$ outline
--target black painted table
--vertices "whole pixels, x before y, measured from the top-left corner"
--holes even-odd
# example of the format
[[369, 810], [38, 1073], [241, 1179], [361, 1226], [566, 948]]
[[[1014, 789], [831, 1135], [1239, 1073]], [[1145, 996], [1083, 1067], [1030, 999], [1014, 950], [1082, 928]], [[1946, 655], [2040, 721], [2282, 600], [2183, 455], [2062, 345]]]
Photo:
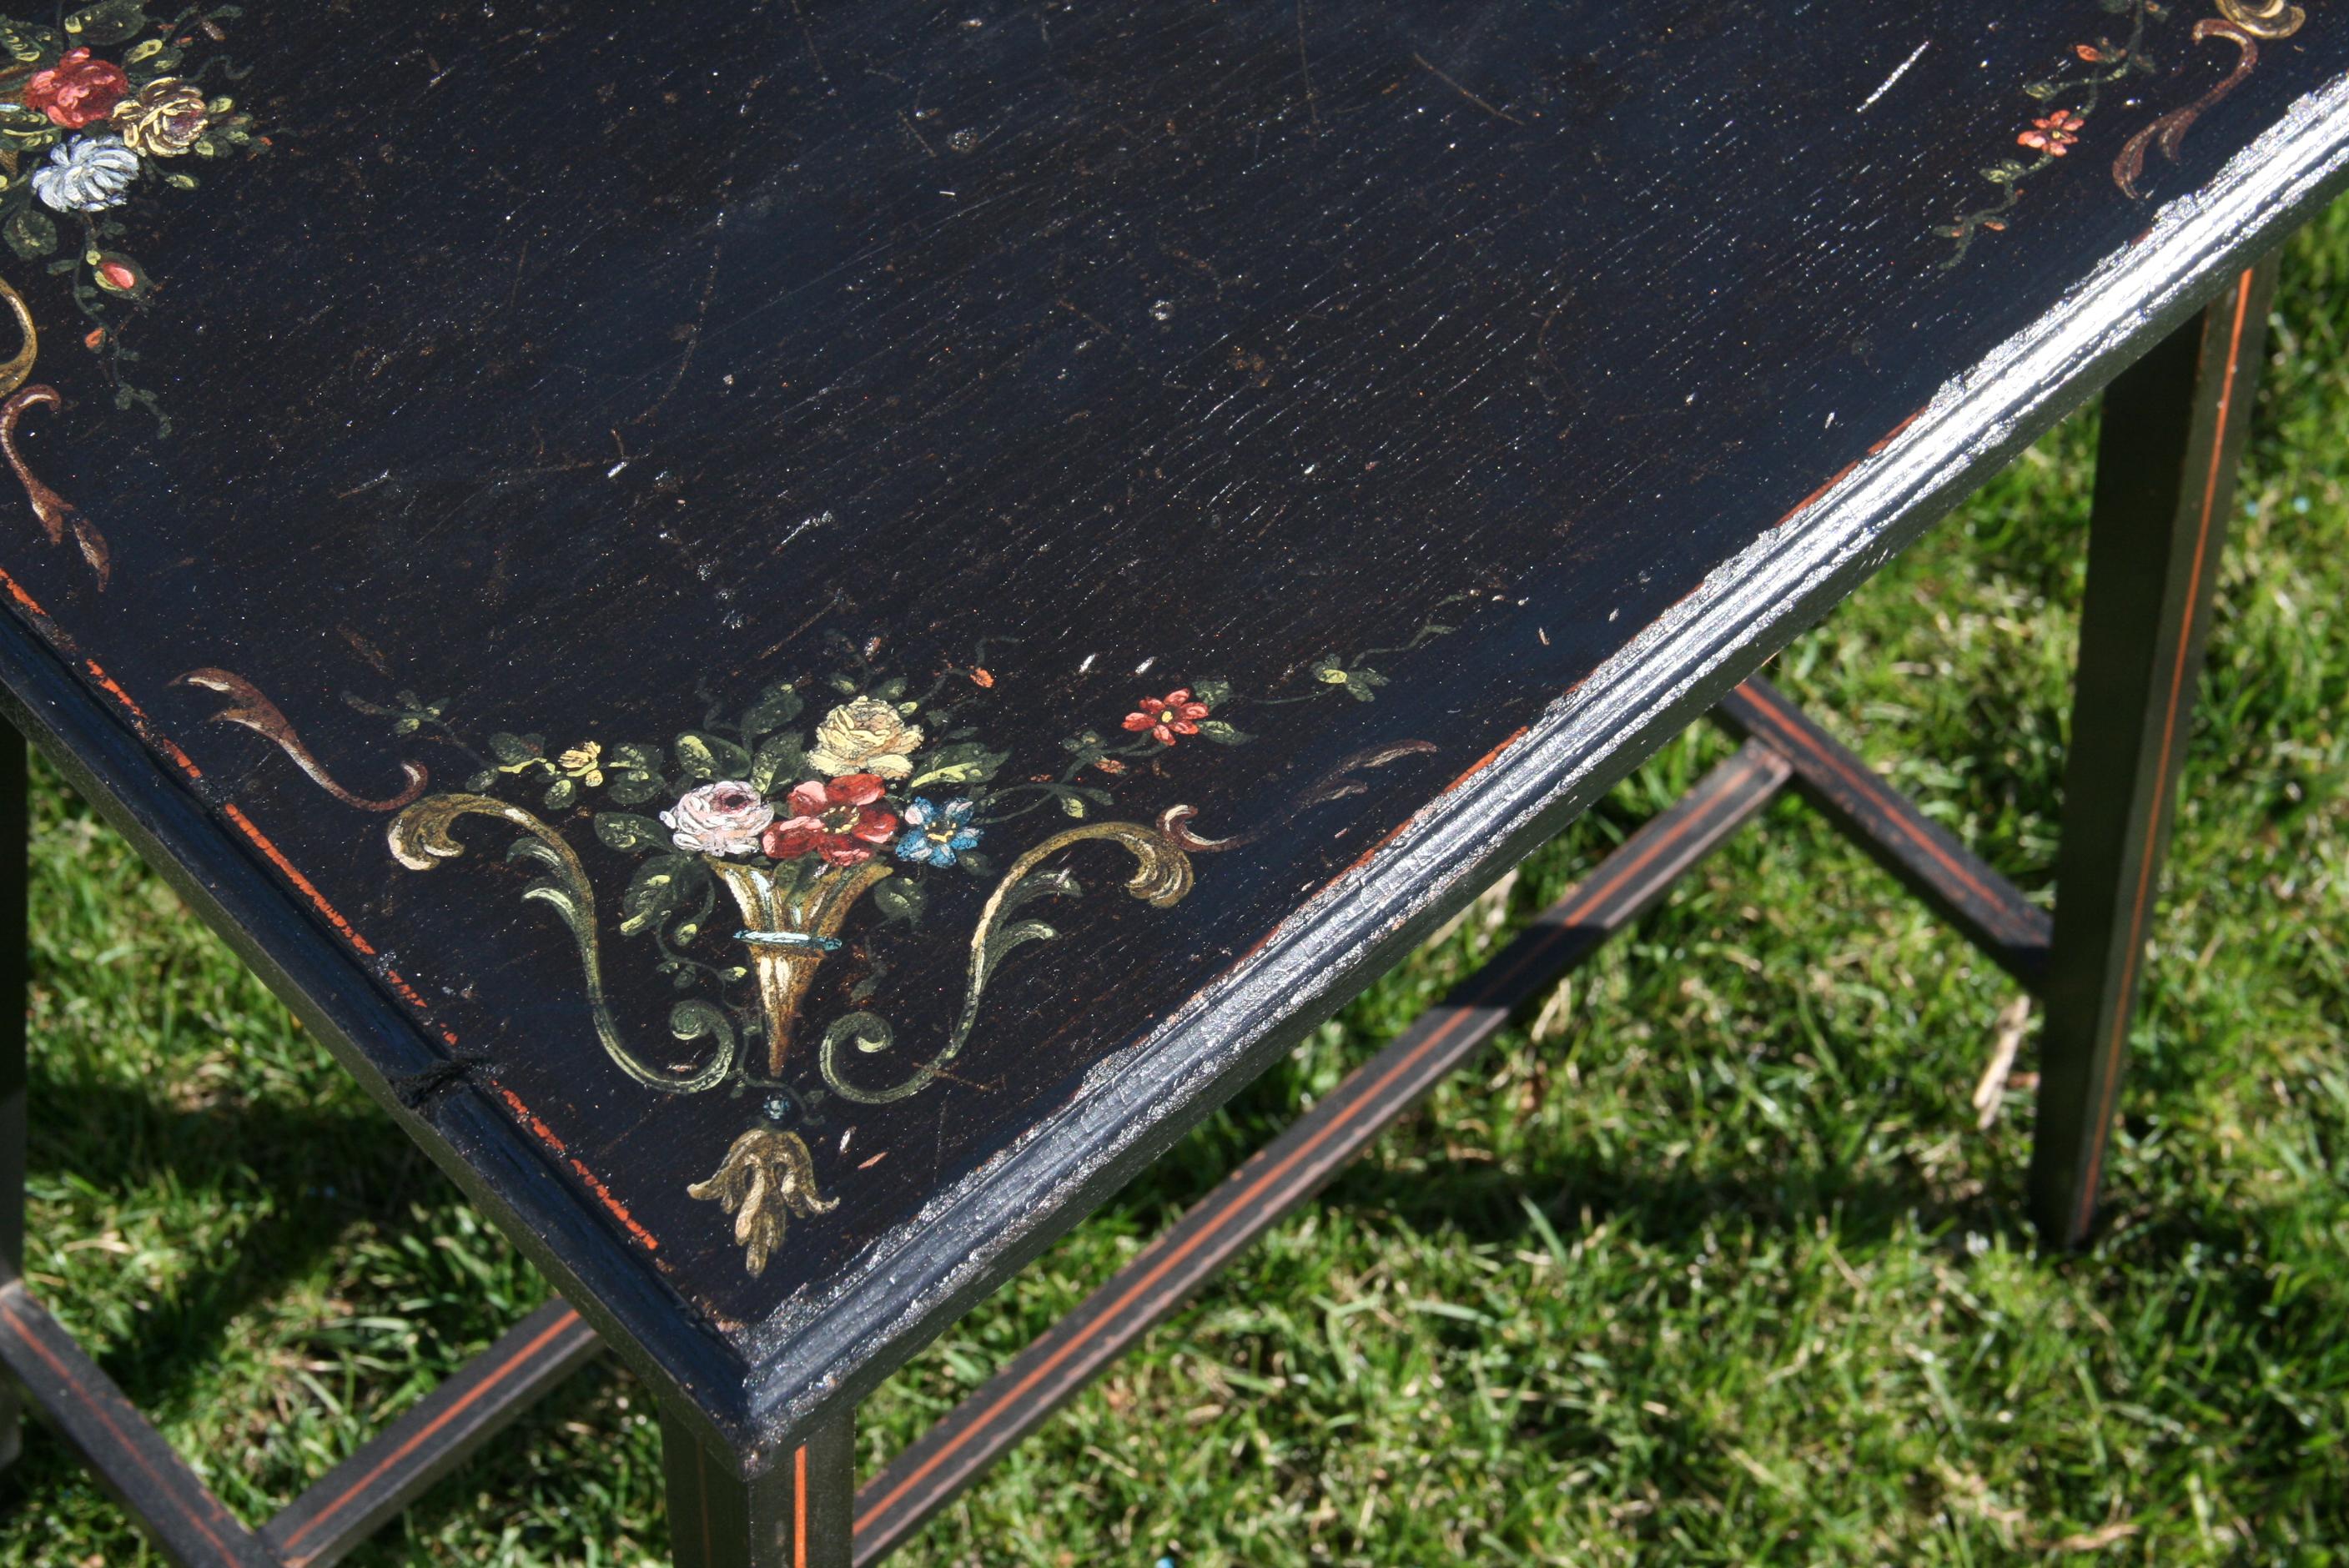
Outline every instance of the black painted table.
[[[226, 1516], [18, 1283], [0, 1290], [0, 1357], [180, 1562], [329, 1562], [605, 1340], [661, 1393], [679, 1562], [834, 1563], [876, 1557], [1785, 784], [1798, 785], [2046, 1001], [2034, 1204], [2059, 1240], [2088, 1227], [2265, 305], [2261, 256], [2349, 170], [2349, 16], [2329, 0], [1472, 5], [774, 3], [157, 8], [105, 1], [0, 22], [0, 448], [21, 500], [0, 542], [0, 663], [13, 713], [560, 1286], [557, 1303], [260, 1532]], [[2133, 360], [2108, 402], [2056, 920], [2050, 922], [1752, 675], [1768, 655], [2003, 460]], [[1717, 705], [1745, 748], [851, 1502], [854, 1405], [897, 1364], [1678, 728]], [[21, 1160], [21, 1048], [0, 1064], [8, 1158]]]

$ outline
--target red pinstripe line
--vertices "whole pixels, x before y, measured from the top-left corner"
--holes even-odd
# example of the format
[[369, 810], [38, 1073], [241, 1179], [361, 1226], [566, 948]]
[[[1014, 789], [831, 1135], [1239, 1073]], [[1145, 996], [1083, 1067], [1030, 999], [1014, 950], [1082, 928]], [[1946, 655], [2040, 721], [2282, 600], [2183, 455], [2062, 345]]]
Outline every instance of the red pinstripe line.
[[[176, 1495], [171, 1477], [158, 1471], [129, 1435], [117, 1424], [105, 1406], [87, 1392], [72, 1372], [37, 1338], [37, 1328], [24, 1320], [18, 1299], [10, 1299], [8, 1309], [10, 1317], [18, 1321], [21, 1343], [37, 1356], [67, 1387], [85, 1398], [84, 1410], [95, 1417], [159, 1491], [176, 1503], [182, 1517], [212, 1544], [224, 1561], [234, 1562], [238, 1556], [214, 1531], [206, 1516], [187, 1507], [183, 1499]], [[183, 1482], [196, 1480], [184, 1472], [176, 1479]]]
[[[2257, 268], [2240, 273], [2200, 514], [2186, 597], [2186, 620], [2181, 628], [2165, 711], [2162, 743], [2157, 757], [2156, 793], [2147, 819], [2138, 881], [2132, 905], [2121, 982], [2103, 1058], [2107, 1063], [2118, 1060], [2129, 1013], [2126, 1001], [2135, 983], [2152, 887], [2155, 846], [2162, 826], [2174, 771], [2169, 766], [2191, 641], [2191, 633], [2220, 480], [2243, 333]], [[2079, 1192], [2074, 1224], [2075, 1232], [2085, 1228], [2093, 1212], [2117, 1086], [2117, 1074], [2107, 1069], [2099, 1089], [2097, 1116], [2092, 1127], [2087, 1172]]]
[[[1821, 748], [1755, 691], [1740, 687], [1749, 701], [1772, 717], [1787, 735], [1788, 744], [1801, 747], [1857, 790], [1875, 796], [1880, 804], [1891, 791], [1872, 771], [1853, 769], [1841, 757]], [[1969, 867], [1951, 855], [1946, 848], [1918, 830], [1902, 813], [1890, 812], [1892, 824], [1907, 841], [1927, 853], [1963, 887], [2004, 915], [2006, 901], [1981, 882]]]
[[308, 1561], [308, 1556], [293, 1553], [299, 1542], [344, 1508], [386, 1472], [533, 1357], [553, 1339], [568, 1332], [581, 1321], [574, 1310], [566, 1308], [563, 1315], [503, 1364], [383, 1459], [285, 1540], [283, 1547], [295, 1564]]
[[807, 1449], [803, 1443], [794, 1452], [794, 1568], [807, 1568], [809, 1545], [808, 1530], [807, 1478]]
[[[1475, 1009], [1473, 1005], [1454, 1009], [1448, 1017], [1376, 1080], [1342, 1114], [1324, 1125], [1226, 1203], [1213, 1221], [1162, 1258], [1099, 1315], [1053, 1352], [855, 1521], [854, 1530], [865, 1529], [998, 1418], [1006, 1408], [1031, 1390], [1241, 1213], [1262, 1193], [1376, 1103], [1381, 1094], [1450, 1038]], [[1717, 796], [1705, 810], [1659, 834], [1655, 841], [1565, 912], [1549, 937], [1531, 948], [1492, 982], [1495, 988], [1520, 974], [1568, 934], [1568, 926], [1613, 893], [1669, 849], [1711, 821], [1723, 798]], [[1750, 772], [1757, 766], [1749, 758], [1740, 758]]]

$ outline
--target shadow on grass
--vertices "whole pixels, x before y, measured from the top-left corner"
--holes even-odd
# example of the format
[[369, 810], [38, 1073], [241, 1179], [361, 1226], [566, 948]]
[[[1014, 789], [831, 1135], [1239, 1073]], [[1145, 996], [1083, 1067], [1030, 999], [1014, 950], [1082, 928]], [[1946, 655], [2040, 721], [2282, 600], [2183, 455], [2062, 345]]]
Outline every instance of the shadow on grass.
[[[141, 1317], [139, 1341], [109, 1353], [110, 1368], [142, 1404], [182, 1393], [241, 1313], [310, 1266], [355, 1224], [402, 1225], [414, 1201], [443, 1188], [434, 1170], [385, 1123], [370, 1115], [263, 1102], [175, 1110], [129, 1090], [103, 1089], [46, 1094], [35, 1171], [70, 1169], [98, 1186], [134, 1186], [167, 1171], [198, 1192], [273, 1192], [280, 1199], [257, 1214], [234, 1248]], [[2020, 1253], [2034, 1250], [2011, 1167], [1955, 1198], [1905, 1164], [1852, 1168], [1807, 1160], [1662, 1171], [1641, 1160], [1560, 1148], [1526, 1151], [1510, 1167], [1455, 1161], [1418, 1167], [1352, 1165], [1315, 1202], [1375, 1216], [1427, 1242], [1543, 1248], [1527, 1203], [1570, 1233], [1590, 1219], [1670, 1253], [1691, 1253], [1709, 1227], [1795, 1235], [1820, 1227], [1857, 1258], [1892, 1243], [1904, 1227], [1960, 1251], [1966, 1233], [2001, 1235]], [[2199, 1203], [2128, 1222], [2083, 1254], [2039, 1254], [2038, 1266], [2085, 1280], [2094, 1299], [2121, 1305], [2172, 1337], [2213, 1310], [2279, 1336], [2317, 1332], [2342, 1316], [2344, 1293], [2330, 1281], [2296, 1277], [2285, 1301], [2261, 1262], [2269, 1236], [2293, 1224], [2291, 1211]], [[562, 1495], [572, 1461], [591, 1461], [616, 1412], [612, 1395], [626, 1375], [606, 1360], [520, 1420], [509, 1437], [420, 1499], [404, 1525], [390, 1526], [357, 1560], [394, 1563], [415, 1543], [465, 1526], [484, 1496]], [[1147, 1231], [1212, 1186], [1168, 1161], [1154, 1169], [1104, 1210]], [[0, 1486], [0, 1508], [17, 1513], [27, 1501], [74, 1485], [71, 1462], [53, 1442], [41, 1442]], [[1257, 1142], [1281, 1118], [1285, 1072], [1275, 1071], [1251, 1089], [1221, 1142]], [[1572, 1419], [1536, 1420], [1529, 1414], [1520, 1436], [1565, 1455], [1602, 1442]], [[2178, 1258], [2197, 1253], [2214, 1261], [2202, 1292], [2145, 1293]], [[109, 1160], [64, 1159], [129, 1127], [141, 1135], [113, 1143]], [[322, 1165], [347, 1172], [350, 1184], [326, 1194], [311, 1183]]]
[[[105, 1193], [165, 1186], [214, 1222], [232, 1212], [242, 1221], [227, 1246], [200, 1235], [159, 1237], [164, 1246], [191, 1251], [185, 1277], [160, 1294], [139, 1302], [133, 1334], [106, 1347], [100, 1361], [137, 1403], [151, 1406], [186, 1389], [191, 1372], [218, 1357], [234, 1321], [327, 1257], [356, 1224], [396, 1230], [437, 1190], [457, 1197], [427, 1159], [386, 1119], [365, 1112], [301, 1107], [274, 1101], [230, 1101], [181, 1110], [122, 1087], [46, 1085], [36, 1076], [28, 1165], [34, 1179], [68, 1177]], [[90, 1315], [76, 1310], [74, 1288], [36, 1282], [36, 1290], [71, 1320]]]

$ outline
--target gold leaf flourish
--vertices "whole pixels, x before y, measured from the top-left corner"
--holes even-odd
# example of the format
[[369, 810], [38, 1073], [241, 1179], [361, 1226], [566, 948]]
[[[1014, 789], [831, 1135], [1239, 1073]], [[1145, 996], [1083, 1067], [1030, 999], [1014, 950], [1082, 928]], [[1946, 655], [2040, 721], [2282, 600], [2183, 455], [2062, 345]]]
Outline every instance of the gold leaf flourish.
[[[828, 1027], [821, 1044], [820, 1065], [825, 1082], [843, 1098], [864, 1104], [888, 1103], [920, 1092], [960, 1053], [976, 1023], [982, 995], [997, 966], [1017, 946], [1058, 935], [1052, 927], [1034, 920], [1010, 920], [1012, 913], [1042, 889], [1023, 886], [1046, 860], [1072, 845], [1088, 841], [1108, 841], [1126, 849], [1135, 859], [1135, 871], [1123, 886], [1130, 895], [1155, 908], [1172, 907], [1191, 891], [1195, 874], [1183, 846], [1164, 830], [1137, 823], [1113, 821], [1087, 824], [1062, 831], [1032, 847], [1013, 862], [990, 895], [972, 939], [965, 995], [957, 1022], [941, 1051], [899, 1082], [881, 1089], [864, 1088], [847, 1080], [840, 1070], [843, 1050], [853, 1042], [863, 1054], [885, 1053], [895, 1042], [887, 1020], [864, 1010], [845, 1015]], [[1185, 819], [1189, 809], [1173, 808]]]
[[2301, 29], [2306, 19], [2303, 8], [2286, 0], [2216, 0], [2217, 9], [2227, 21], [2261, 40], [2274, 40], [2291, 36]]
[[38, 338], [34, 318], [27, 304], [18, 292], [4, 279], [0, 279], [0, 302], [5, 302], [16, 325], [22, 339], [21, 346], [14, 356], [0, 364], [0, 398], [11, 396], [29, 380], [38, 355]]
[[814, 1217], [836, 1208], [838, 1199], [825, 1199], [818, 1191], [810, 1150], [796, 1132], [760, 1127], [740, 1136], [731, 1146], [718, 1169], [708, 1180], [688, 1186], [688, 1194], [696, 1200], [719, 1202], [725, 1212], [735, 1216], [734, 1240], [745, 1249], [745, 1269], [753, 1278], [761, 1274], [787, 1235], [789, 1216]]
[[60, 543], [69, 529], [102, 592], [110, 575], [110, 551], [101, 531], [72, 505], [33, 473], [17, 443], [17, 430], [25, 413], [35, 407], [61, 408], [64, 398], [52, 386], [26, 385], [38, 356], [39, 341], [34, 316], [21, 294], [4, 279], [0, 279], [0, 299], [17, 325], [22, 340], [18, 352], [0, 363], [0, 453], [22, 486], [50, 544]]
[[646, 1064], [622, 1040], [603, 985], [595, 901], [590, 881], [575, 852], [557, 832], [527, 810], [492, 797], [469, 792], [429, 795], [407, 807], [390, 823], [387, 836], [393, 857], [409, 869], [427, 872], [465, 852], [450, 830], [456, 821], [468, 815], [492, 816], [530, 835], [513, 845], [508, 858], [530, 861], [549, 875], [525, 888], [523, 897], [547, 904], [556, 912], [577, 945], [595, 1029], [605, 1054], [636, 1082], [667, 1092], [692, 1095], [715, 1087], [731, 1071], [738, 1047], [736, 1032], [721, 1009], [704, 1000], [686, 1000], [670, 1010], [670, 1030], [679, 1041], [714, 1039], [718, 1047], [708, 1063], [681, 1076]]

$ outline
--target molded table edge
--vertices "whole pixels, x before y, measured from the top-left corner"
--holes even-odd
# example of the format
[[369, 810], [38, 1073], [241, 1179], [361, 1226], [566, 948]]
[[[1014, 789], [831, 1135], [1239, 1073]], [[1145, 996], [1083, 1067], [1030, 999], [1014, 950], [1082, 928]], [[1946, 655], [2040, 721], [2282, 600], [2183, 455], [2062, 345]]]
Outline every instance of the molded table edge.
[[2199, 191], [2165, 205], [2137, 243], [2108, 259], [2059, 306], [1951, 384], [1861, 462], [1827, 483], [1507, 746], [1471, 770], [1152, 1035], [1097, 1066], [1082, 1096], [918, 1213], [830, 1290], [790, 1305], [761, 1328], [749, 1369], [649, 1269], [580, 1209], [475, 1090], [443, 1096], [429, 1120], [406, 1109], [357, 1040], [419, 1070], [440, 1059], [357, 963], [326, 941], [285, 890], [206, 820], [205, 810], [22, 624], [0, 617], [0, 680], [9, 690], [8, 715], [220, 934], [636, 1370], [693, 1399], [704, 1432], [761, 1470], [821, 1418], [868, 1392], [946, 1325], [1046, 1246], [1411, 946], [1485, 881], [1554, 833], [2206, 298], [2349, 180], [2349, 76], [2309, 93]]
[[843, 1401], [861, 1398], [936, 1333], [1040, 1251], [1409, 949], [1493, 876], [1554, 834], [2143, 351], [2207, 303], [2237, 271], [2261, 258], [2349, 181], [2349, 75], [2306, 94], [2199, 191], [2164, 205], [2133, 245], [2107, 258], [2055, 308], [1949, 384], [1854, 467], [1834, 477], [1510, 743], [1460, 779], [1154, 1034], [1098, 1065], [1080, 1099], [906, 1222], [894, 1248], [867, 1253], [834, 1290], [790, 1305], [765, 1325], [749, 1399], [765, 1461]]
[[656, 1384], [674, 1383], [696, 1401], [713, 1437], [730, 1440], [739, 1429], [743, 1365], [716, 1336], [698, 1329], [678, 1299], [641, 1263], [569, 1200], [560, 1183], [475, 1089], [462, 1088], [440, 1097], [428, 1119], [401, 1104], [388, 1078], [356, 1042], [366, 1038], [396, 1070], [420, 1070], [444, 1059], [393, 1006], [357, 962], [321, 933], [284, 886], [252, 860], [210, 820], [207, 808], [123, 724], [94, 700], [50, 649], [13, 616], [0, 615], [0, 710], [326, 1046], [391, 1118], [524, 1253], [626, 1362]]

